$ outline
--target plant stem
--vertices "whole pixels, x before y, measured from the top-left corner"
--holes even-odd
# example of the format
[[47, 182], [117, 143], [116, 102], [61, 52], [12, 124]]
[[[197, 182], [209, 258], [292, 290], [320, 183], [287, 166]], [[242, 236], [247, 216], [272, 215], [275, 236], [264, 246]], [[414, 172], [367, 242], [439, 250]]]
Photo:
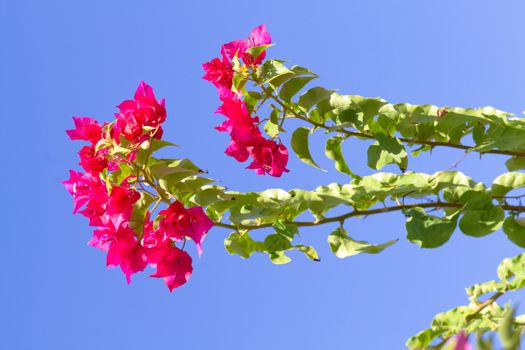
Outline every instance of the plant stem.
[[[411, 204], [406, 204], [367, 210], [359, 210], [355, 209], [348, 213], [334, 217], [326, 218], [316, 221], [285, 221], [286, 224], [291, 224], [300, 227], [307, 227], [316, 226], [336, 222], [340, 222], [352, 217], [361, 216], [366, 216], [390, 212], [398, 211], [415, 208], [462, 208], [464, 204], [458, 203], [451, 203], [436, 201], [438, 202], [430, 202]], [[218, 222], [214, 226], [236, 230], [241, 229], [252, 230], [270, 227], [273, 225], [269, 223], [258, 225], [235, 225]], [[505, 210], [520, 212], [525, 212], [525, 206], [520, 206], [504, 204], [500, 205], [500, 207]]]
[[499, 298], [504, 295], [504, 292], [497, 292], [488, 299], [477, 306], [473, 313], [467, 316], [465, 320], [470, 321], [476, 317], [482, 310], [491, 305]]

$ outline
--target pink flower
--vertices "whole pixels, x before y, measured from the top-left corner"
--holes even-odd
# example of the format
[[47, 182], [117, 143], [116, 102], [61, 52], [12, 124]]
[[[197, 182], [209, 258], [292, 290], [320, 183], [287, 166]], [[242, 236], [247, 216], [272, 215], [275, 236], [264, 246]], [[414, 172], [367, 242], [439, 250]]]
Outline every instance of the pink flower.
[[94, 146], [83, 146], [79, 152], [80, 161], [79, 166], [80, 164], [85, 171], [95, 174], [98, 174], [108, 167], [107, 152], [101, 151], [96, 152]]
[[76, 213], [80, 208], [91, 200], [101, 203], [106, 203], [108, 194], [106, 187], [102, 182], [99, 177], [89, 173], [85, 174], [70, 169], [70, 179], [62, 182], [68, 191], [73, 196], [74, 204], [74, 213]]
[[226, 150], [226, 154], [233, 157], [240, 162], [245, 162], [250, 155], [254, 161], [247, 168], [256, 170], [257, 174], [262, 175], [266, 173], [275, 177], [280, 177], [283, 172], [289, 172], [286, 168], [288, 160], [288, 152], [285, 146], [274, 141], [265, 139], [259, 130], [257, 117], [251, 117], [244, 101], [235, 98], [224, 100], [222, 105], [217, 109], [216, 113], [221, 113], [228, 118], [219, 126], [215, 128], [219, 131], [229, 133], [232, 139]]
[[145, 253], [145, 250], [133, 236], [133, 232], [130, 228], [127, 236], [122, 236], [110, 242], [107, 258], [107, 267], [114, 267], [119, 266], [125, 275], [128, 285], [131, 281], [131, 275], [137, 272], [144, 270], [147, 265], [147, 257]]
[[110, 195], [108, 203], [107, 212], [110, 215], [117, 215], [121, 214], [125, 219], [129, 219], [132, 213], [133, 205], [136, 202], [140, 199], [140, 193], [136, 190], [131, 188], [127, 188], [123, 186], [116, 186], [112, 188]]
[[264, 138], [259, 128], [259, 120], [257, 116], [252, 117], [241, 94], [231, 92], [232, 81], [234, 74], [231, 61], [235, 56], [243, 60], [246, 65], [256, 65], [261, 63], [265, 56], [263, 51], [256, 59], [247, 52], [250, 48], [272, 44], [272, 39], [264, 24], [252, 29], [249, 37], [244, 40], [237, 40], [224, 44], [221, 48], [222, 59], [216, 58], [202, 65], [206, 73], [203, 78], [213, 83], [218, 89], [220, 98], [223, 102], [216, 112], [224, 115], [227, 119], [215, 128], [219, 131], [229, 133], [231, 140], [225, 153], [240, 162], [244, 162], [251, 156], [253, 160], [247, 168], [256, 170], [259, 175], [268, 174], [279, 178], [283, 172], [288, 172], [286, 166], [288, 159], [288, 152], [285, 146]]
[[286, 147], [282, 144], [278, 144], [274, 141], [261, 138], [260, 143], [248, 149], [249, 152], [253, 159], [253, 162], [248, 167], [248, 169], [254, 169], [260, 176], [267, 172], [270, 176], [279, 177], [284, 173], [290, 171], [286, 167], [288, 159], [288, 152]]
[[249, 153], [245, 145], [242, 143], [235, 140], [231, 140], [225, 152], [228, 156], [235, 158], [238, 162], [244, 162], [248, 159], [249, 155]]
[[228, 43], [222, 45], [221, 50], [221, 55], [230, 59], [230, 60], [234, 58], [236, 54], [238, 58], [243, 58], [246, 51], [246, 50], [250, 48], [250, 44], [249, 40], [238, 39]]
[[266, 29], [266, 25], [264, 24], [254, 28], [251, 32], [251, 37], [249, 38], [250, 42], [250, 46], [253, 47], [265, 45], [268, 45], [272, 43], [271, 35], [269, 33]]
[[226, 57], [233, 59], [237, 53], [238, 58], [242, 58], [245, 64], [260, 64], [265, 57], [265, 52], [261, 53], [255, 61], [252, 56], [246, 52], [249, 48], [253, 48], [253, 47], [271, 44], [272, 42], [270, 34], [266, 31], [266, 25], [263, 24], [255, 28], [251, 31], [250, 37], [245, 40], [236, 40], [229, 43], [223, 45], [221, 49], [221, 54]]
[[218, 88], [223, 88], [231, 92], [232, 81], [234, 73], [231, 63], [223, 56], [223, 59], [215, 58], [209, 62], [202, 64], [205, 71], [204, 79], [212, 83]]
[[201, 207], [193, 207], [189, 209], [184, 208], [179, 201], [175, 201], [166, 209], [159, 212], [159, 214], [164, 216], [159, 222], [159, 231], [176, 240], [180, 240], [186, 237], [191, 238], [196, 244], [200, 256], [202, 253], [202, 242], [206, 234], [213, 225], [213, 223], [206, 215]]
[[144, 270], [148, 263], [145, 249], [136, 238], [135, 232], [124, 222], [118, 218], [112, 217], [106, 217], [105, 227], [95, 231], [93, 239], [88, 244], [99, 248], [108, 250], [106, 261], [107, 267], [113, 267], [120, 266], [121, 270], [126, 276], [127, 284], [131, 283], [131, 274]]
[[245, 142], [261, 137], [261, 133], [257, 124], [259, 120], [257, 117], [252, 118], [247, 109], [245, 102], [235, 98], [225, 100], [221, 106], [217, 109], [216, 113], [220, 113], [226, 116], [228, 119], [215, 129], [222, 132], [228, 132], [234, 141]]
[[[269, 32], [267, 32], [265, 23], [255, 28], [251, 31], [251, 35], [249, 39], [248, 39], [250, 43], [250, 47], [255, 47], [264, 45], [268, 45], [272, 43], [272, 40]], [[264, 59], [266, 55], [266, 52], [262, 52], [254, 61], [252, 56], [246, 53], [243, 58], [246, 64], [252, 63], [256, 65], [260, 64]]]
[[114, 239], [113, 235], [111, 234], [113, 233], [110, 229], [106, 227], [101, 227], [103, 228], [96, 229], [93, 233], [93, 235], [90, 241], [88, 241], [88, 245], [104, 251], [108, 251], [111, 243]]
[[464, 332], [466, 331], [460, 331], [462, 332], [455, 337], [456, 343], [454, 349], [455, 350], [471, 350], [472, 348], [468, 342], [468, 335]]
[[69, 130], [66, 131], [71, 140], [83, 140], [91, 142], [94, 146], [101, 138], [102, 126], [95, 120], [91, 118], [87, 117], [72, 117], [75, 125], [75, 129]]
[[160, 248], [152, 251], [148, 255], [150, 262], [154, 263], [157, 269], [155, 273], [149, 276], [152, 277], [163, 278], [171, 293], [176, 288], [186, 283], [190, 277], [193, 270], [191, 257], [184, 251], [174, 246], [165, 245]]
[[183, 222], [188, 225], [183, 228], [184, 232], [195, 242], [197, 247], [199, 257], [202, 253], [202, 243], [204, 239], [207, 232], [213, 227], [214, 223], [208, 218], [201, 206], [195, 206], [187, 209], [187, 222]]
[[[117, 131], [127, 139], [135, 143], [139, 143], [150, 138], [155, 138], [160, 139], [163, 133], [161, 126], [166, 118], [165, 100], [157, 101], [154, 95], [153, 89], [146, 82], [141, 81], [134, 95], [134, 100], [127, 100], [123, 102], [118, 106], [120, 113], [116, 114], [117, 121], [115, 127]], [[154, 128], [153, 132], [148, 132], [144, 134], [144, 127]]]
[[102, 200], [90, 199], [85, 208], [79, 212], [84, 216], [89, 219], [89, 226], [103, 226], [103, 220], [106, 213], [107, 205], [107, 192], [106, 195], [106, 199]]

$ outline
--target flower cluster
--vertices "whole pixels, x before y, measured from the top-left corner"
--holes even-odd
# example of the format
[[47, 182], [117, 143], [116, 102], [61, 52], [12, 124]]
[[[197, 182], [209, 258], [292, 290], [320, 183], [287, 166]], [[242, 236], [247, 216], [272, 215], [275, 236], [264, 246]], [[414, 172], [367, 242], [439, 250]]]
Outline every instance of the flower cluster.
[[231, 140], [225, 153], [240, 162], [245, 162], [251, 157], [252, 161], [248, 168], [253, 169], [260, 175], [267, 174], [280, 178], [283, 172], [289, 172], [286, 168], [288, 160], [288, 150], [284, 145], [273, 140], [264, 138], [259, 128], [259, 120], [257, 116], [252, 117], [240, 91], [232, 91], [233, 80], [236, 73], [234, 69], [234, 61], [245, 63], [243, 68], [252, 69], [261, 64], [265, 56], [264, 50], [255, 59], [249, 50], [253, 48], [271, 44], [271, 37], [264, 24], [252, 30], [250, 37], [244, 40], [236, 40], [223, 45], [221, 49], [221, 58], [216, 58], [202, 65], [205, 71], [204, 79], [214, 84], [218, 91], [222, 104], [215, 112], [224, 115], [227, 119], [219, 126], [215, 128], [219, 131], [229, 133]]
[[[151, 202], [141, 200], [145, 195], [137, 185], [145, 181], [145, 173], [134, 163], [138, 152], [147, 148], [143, 146], [154, 139], [160, 139], [162, 135], [162, 124], [166, 118], [166, 111], [163, 100], [159, 102], [155, 97], [152, 88], [142, 81], [135, 93], [134, 99], [125, 101], [118, 106], [119, 112], [112, 123], [101, 125], [94, 119], [87, 117], [73, 117], [75, 128], [66, 132], [72, 140], [82, 140], [91, 143], [80, 150], [80, 165], [86, 173], [70, 170], [70, 179], [63, 182], [74, 201], [74, 213], [79, 213], [89, 219], [89, 224], [96, 227], [88, 244], [107, 252], [107, 267], [119, 266], [130, 284], [132, 274], [143, 270], [149, 265], [157, 270], [151, 277], [163, 278], [170, 291], [187, 282], [192, 272], [192, 260], [189, 254], [175, 245], [179, 242], [185, 243], [188, 237], [196, 243], [199, 255], [202, 251], [201, 245], [205, 235], [213, 225], [201, 207], [185, 208], [181, 202], [175, 199], [152, 220], [151, 216], [163, 197], [158, 192], [158, 203], [150, 212], [149, 207]], [[129, 169], [129, 175], [115, 183], [110, 180], [114, 174], [121, 173], [123, 168]], [[152, 180], [148, 179], [151, 186], [155, 185]]]

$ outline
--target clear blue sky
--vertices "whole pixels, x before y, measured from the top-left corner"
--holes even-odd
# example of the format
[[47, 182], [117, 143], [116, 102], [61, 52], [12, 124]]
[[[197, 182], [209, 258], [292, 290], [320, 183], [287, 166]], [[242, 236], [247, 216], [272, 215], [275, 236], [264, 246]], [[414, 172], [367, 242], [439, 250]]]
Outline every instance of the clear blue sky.
[[[520, 251], [499, 232], [479, 240], [456, 233], [447, 245], [436, 250], [421, 250], [404, 239], [403, 216], [396, 214], [351, 221], [346, 228], [357, 238], [377, 242], [400, 237], [400, 242], [380, 255], [339, 259], [330, 254], [326, 240], [330, 228], [316, 228], [303, 232], [304, 240], [317, 246], [323, 262], [316, 264], [296, 254], [291, 264], [274, 267], [264, 255], [245, 260], [227, 254], [222, 245], [226, 230], [214, 228], [204, 242], [204, 255], [196, 261], [190, 283], [170, 294], [161, 281], [137, 275], [129, 287], [120, 271], [104, 268], [105, 254], [85, 245], [91, 234], [85, 218], [72, 216], [72, 200], [59, 181], [68, 177], [68, 168], [76, 168], [78, 144], [71, 144], [64, 131], [72, 127], [71, 115], [88, 115], [105, 121], [111, 118], [119, 101], [131, 97], [141, 78], [153, 86], [158, 97], [166, 97], [168, 112], [165, 137], [183, 147], [172, 156], [188, 156], [231, 189], [256, 190], [273, 187], [314, 189], [319, 183], [346, 180], [334, 171], [323, 174], [291, 157], [289, 174], [280, 179], [258, 176], [223, 154], [228, 137], [213, 130], [222, 118], [213, 114], [218, 102], [214, 88], [202, 79], [201, 63], [216, 56], [222, 43], [246, 36], [251, 28], [265, 22], [277, 44], [268, 55], [309, 67], [322, 76], [320, 83], [341, 92], [383, 97], [394, 102], [430, 103], [463, 107], [489, 105], [519, 114], [525, 109], [525, 4], [521, 1], [285, 1], [243, 2], [235, 1], [0, 1], [0, 59], [1, 133], [3, 239], [0, 260], [3, 268], [0, 291], [0, 348], [11, 349], [401, 349], [408, 336], [426, 327], [435, 313], [466, 302], [464, 286], [494, 278], [498, 261]], [[503, 170], [501, 158], [485, 157], [482, 163], [472, 154], [461, 163], [460, 169], [483, 181], [490, 181]], [[432, 172], [451, 165], [462, 154], [440, 150], [429, 157], [411, 159], [409, 169]], [[354, 143], [344, 149], [352, 166], [365, 175], [365, 146]], [[333, 169], [320, 150], [314, 152], [324, 168]]]

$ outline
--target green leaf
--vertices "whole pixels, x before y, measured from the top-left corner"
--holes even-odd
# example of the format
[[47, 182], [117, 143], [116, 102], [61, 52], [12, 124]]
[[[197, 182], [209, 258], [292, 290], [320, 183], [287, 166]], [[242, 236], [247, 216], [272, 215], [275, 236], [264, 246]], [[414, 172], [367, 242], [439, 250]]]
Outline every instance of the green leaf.
[[185, 176], [181, 181], [179, 174], [170, 174], [159, 179], [159, 183], [160, 187], [172, 194], [179, 193], [190, 193], [200, 189], [204, 186], [214, 182], [214, 180], [207, 178], [195, 176]]
[[277, 264], [284, 264], [289, 262], [292, 260], [284, 254], [284, 252], [293, 248], [290, 242], [290, 238], [283, 234], [279, 233], [275, 233], [267, 236], [263, 243], [264, 251], [267, 252], [272, 263]]
[[518, 170], [525, 169], [525, 157], [512, 157], [507, 160], [505, 164], [508, 170], [510, 171], [514, 171]]
[[271, 262], [278, 265], [289, 263], [292, 260], [287, 256], [285, 255], [284, 251], [271, 251], [273, 252], [269, 252], [269, 257]]
[[516, 221], [515, 216], [510, 216], [505, 219], [503, 225], [503, 232], [507, 235], [508, 239], [520, 247], [525, 248], [525, 226]]
[[114, 184], [120, 185], [121, 183], [133, 173], [132, 168], [127, 163], [123, 162], [119, 163], [119, 164], [117, 169], [113, 171], [108, 174], [108, 179], [109, 183]]
[[517, 172], [512, 172], [510, 173], [506, 173], [499, 176], [495, 179], [492, 185], [492, 195], [495, 197], [502, 197], [506, 195], [509, 191], [525, 186], [525, 173]]
[[480, 152], [484, 152], [495, 149], [515, 151], [522, 152], [525, 147], [525, 128], [521, 128], [517, 129], [506, 126], [498, 126], [489, 128], [483, 138], [483, 142], [478, 146], [473, 149]]
[[163, 160], [151, 159], [149, 163], [151, 175], [155, 178], [160, 179], [165, 177], [171, 175], [171, 181], [180, 180], [186, 177], [200, 173], [204, 172], [200, 169], [189, 160], [187, 159], [167, 159]]
[[163, 148], [168, 147], [179, 147], [179, 146], [171, 142], [163, 140], [157, 139], [151, 139], [150, 141], [150, 145], [149, 149], [153, 152], [154, 152]]
[[245, 72], [242, 71], [238, 72], [236, 71], [233, 76], [232, 83], [231, 91], [235, 93], [241, 91], [244, 87], [246, 83], [246, 76]]
[[255, 252], [261, 249], [259, 242], [254, 241], [246, 232], [241, 235], [241, 234], [237, 232], [232, 232], [224, 241], [224, 245], [226, 250], [231, 254], [235, 254], [239, 255], [244, 258], [248, 258]]
[[328, 90], [324, 88], [320, 87], [315, 87], [308, 90], [299, 97], [298, 104], [301, 109], [306, 112], [313, 106], [319, 103], [324, 100], [329, 99], [330, 95], [335, 91], [333, 90]]
[[154, 202], [155, 199], [145, 192], [140, 193], [141, 196], [139, 200], [133, 204], [133, 208], [131, 217], [129, 221], [129, 227], [135, 231], [138, 236], [139, 241], [143, 234], [144, 225], [145, 217], [150, 205]]
[[[509, 282], [513, 282], [517, 279], [525, 282], [525, 253], [523, 253], [511, 258], [507, 258], [502, 261], [498, 267], [497, 273], [499, 278], [504, 281]], [[522, 282], [521, 285], [517, 287], [520, 288], [524, 286]]]
[[344, 140], [343, 137], [335, 136], [328, 139], [326, 143], [325, 152], [326, 156], [331, 160], [335, 161], [335, 168], [339, 171], [343, 173], [347, 174], [354, 178], [357, 177], [349, 168], [342, 153], [342, 149], [341, 145]]
[[307, 75], [315, 77], [318, 77], [318, 75], [314, 73], [310, 70], [304, 67], [297, 65], [295, 65], [291, 67], [291, 70], [297, 75]]
[[262, 84], [270, 82], [275, 79], [285, 76], [286, 77], [290, 77], [295, 74], [280, 62], [276, 60], [267, 60], [262, 65], [259, 77], [259, 83]]
[[278, 233], [274, 233], [267, 236], [264, 241], [264, 250], [268, 252], [272, 252], [283, 251], [288, 250], [292, 248], [292, 246], [289, 239], [285, 236]]
[[294, 248], [295, 248], [302, 252], [309, 258], [314, 261], [319, 262], [320, 260], [317, 252], [314, 248], [310, 246], [300, 245], [295, 245]]
[[291, 100], [302, 88], [312, 80], [316, 78], [312, 76], [306, 76], [304, 77], [295, 77], [289, 80], [282, 86], [280, 90], [279, 95], [282, 100], [287, 102]]
[[197, 192], [194, 197], [193, 200], [195, 204], [205, 207], [211, 204], [218, 202], [218, 201], [231, 200], [232, 196], [224, 193], [224, 189], [219, 187], [210, 187]]
[[413, 350], [426, 349], [429, 344], [437, 337], [440, 335], [440, 332], [433, 329], [429, 328], [408, 339], [406, 345], [409, 349]]
[[264, 52], [270, 47], [274, 45], [272, 44], [267, 44], [265, 45], [261, 45], [253, 47], [250, 48], [246, 50], [246, 53], [250, 54], [253, 58], [255, 60]]
[[492, 344], [493, 342], [493, 336], [492, 334], [487, 337], [487, 339], [484, 339], [481, 334], [477, 334], [476, 339], [477, 350], [495, 350]]
[[272, 138], [277, 136], [281, 130], [280, 126], [279, 125], [279, 113], [282, 113], [281, 112], [278, 108], [273, 105], [271, 105], [272, 109], [269, 120], [265, 123], [264, 128], [265, 132]]
[[462, 232], [468, 235], [476, 237], [484, 236], [499, 229], [502, 226], [504, 218], [504, 211], [501, 207], [493, 206], [491, 197], [485, 192], [470, 190], [464, 193], [460, 198], [460, 202], [464, 204], [463, 216], [459, 222], [459, 226]]
[[374, 244], [370, 244], [364, 241], [357, 241], [352, 239], [342, 227], [337, 227], [328, 237], [328, 242], [333, 253], [340, 258], [344, 258], [362, 253], [373, 254], [377, 254], [398, 241], [398, 239], [375, 245]]
[[402, 171], [407, 170], [408, 157], [404, 145], [395, 137], [388, 137], [382, 134], [376, 134], [375, 137], [378, 141], [369, 147], [368, 152], [368, 166], [374, 169], [379, 170], [387, 164], [397, 164]]
[[272, 226], [276, 231], [276, 233], [281, 235], [285, 237], [290, 241], [293, 239], [296, 234], [298, 234], [298, 229], [296, 225], [291, 224], [287, 224], [282, 221], [278, 221], [274, 222]]
[[458, 215], [456, 214], [451, 217], [439, 217], [430, 215], [422, 208], [418, 207], [409, 210], [405, 213], [408, 217], [405, 225], [407, 232], [407, 239], [423, 248], [435, 248], [442, 245], [448, 241], [456, 228]]
[[312, 158], [309, 150], [309, 146], [308, 137], [310, 133], [310, 129], [305, 127], [299, 127], [293, 132], [291, 140], [291, 144], [292, 148], [297, 155], [300, 160], [307, 164], [315, 167], [323, 171], [315, 162]]
[[498, 330], [499, 336], [503, 345], [505, 350], [519, 350], [521, 341], [521, 334], [520, 330], [514, 327], [514, 323], [515, 309], [513, 309], [505, 315]]

